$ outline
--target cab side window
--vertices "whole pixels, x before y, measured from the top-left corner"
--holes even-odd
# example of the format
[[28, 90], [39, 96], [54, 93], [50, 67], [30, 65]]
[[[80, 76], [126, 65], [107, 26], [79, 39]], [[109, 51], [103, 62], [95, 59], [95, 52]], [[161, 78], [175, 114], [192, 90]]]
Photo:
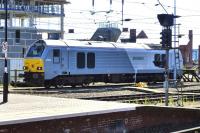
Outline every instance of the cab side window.
[[60, 50], [58, 49], [53, 49], [53, 63], [56, 64], [60, 63]]
[[155, 66], [162, 68], [164, 68], [166, 64], [166, 55], [164, 54], [155, 54], [154, 57], [154, 61], [153, 62]]
[[160, 54], [155, 54], [154, 57], [154, 61], [156, 62], [160, 62]]

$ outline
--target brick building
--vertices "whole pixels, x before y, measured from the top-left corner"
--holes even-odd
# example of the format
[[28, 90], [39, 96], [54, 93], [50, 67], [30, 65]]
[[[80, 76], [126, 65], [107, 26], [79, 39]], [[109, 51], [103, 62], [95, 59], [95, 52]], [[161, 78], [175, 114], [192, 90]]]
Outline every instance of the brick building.
[[191, 29], [189, 32], [189, 41], [187, 45], [180, 45], [179, 47], [181, 51], [183, 58], [183, 63], [186, 68], [191, 68], [193, 65], [192, 54], [193, 40], [193, 32]]

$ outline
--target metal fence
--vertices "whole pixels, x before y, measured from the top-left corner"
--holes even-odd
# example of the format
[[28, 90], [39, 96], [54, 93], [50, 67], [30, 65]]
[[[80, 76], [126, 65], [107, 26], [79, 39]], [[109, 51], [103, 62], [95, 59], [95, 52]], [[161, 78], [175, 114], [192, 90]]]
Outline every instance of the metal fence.
[[[23, 71], [24, 61], [23, 63], [23, 58], [9, 58], [8, 61], [8, 70], [9, 78], [9, 82], [19, 82], [23, 81], [23, 78], [20, 76], [24, 73]], [[3, 82], [4, 65], [4, 59], [2, 58], [0, 58], [0, 84], [4, 83]]]
[[[17, 11], [24, 11], [34, 13], [44, 14], [53, 15], [59, 15], [57, 16], [64, 15], [61, 12], [61, 6], [59, 5], [33, 5], [35, 6], [29, 5], [8, 5], [8, 10]], [[0, 4], [0, 10], [5, 10], [4, 8], [4, 4]]]
[[16, 70], [10, 70], [10, 84], [14, 86], [15, 86], [20, 83], [23, 83], [24, 78], [23, 77], [24, 71], [23, 70], [19, 70], [15, 69]]

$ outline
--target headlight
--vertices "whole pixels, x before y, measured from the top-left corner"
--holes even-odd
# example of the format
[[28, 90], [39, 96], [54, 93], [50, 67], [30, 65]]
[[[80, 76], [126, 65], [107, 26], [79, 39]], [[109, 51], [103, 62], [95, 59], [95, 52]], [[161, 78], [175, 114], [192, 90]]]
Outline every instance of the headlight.
[[28, 68], [29, 67], [23, 66], [23, 70], [27, 70]]
[[37, 70], [42, 70], [42, 67], [37, 67]]

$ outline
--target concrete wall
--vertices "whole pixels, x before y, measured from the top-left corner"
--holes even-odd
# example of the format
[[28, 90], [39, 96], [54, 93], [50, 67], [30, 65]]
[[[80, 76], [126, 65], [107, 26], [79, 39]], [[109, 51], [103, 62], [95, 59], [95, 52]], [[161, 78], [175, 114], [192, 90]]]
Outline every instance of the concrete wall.
[[155, 107], [146, 106], [142, 107], [137, 107], [136, 110], [130, 111], [122, 111], [110, 113], [102, 114], [90, 115], [71, 117], [59, 119], [43, 120], [39, 121], [39, 117], [36, 122], [17, 123], [12, 125], [0, 125], [0, 131], [4, 131], [2, 132], [7, 133], [15, 132], [22, 133], [53, 133], [168, 133], [174, 131], [180, 130], [197, 126], [200, 122], [200, 113], [199, 109], [187, 109], [181, 108], [159, 107]]

